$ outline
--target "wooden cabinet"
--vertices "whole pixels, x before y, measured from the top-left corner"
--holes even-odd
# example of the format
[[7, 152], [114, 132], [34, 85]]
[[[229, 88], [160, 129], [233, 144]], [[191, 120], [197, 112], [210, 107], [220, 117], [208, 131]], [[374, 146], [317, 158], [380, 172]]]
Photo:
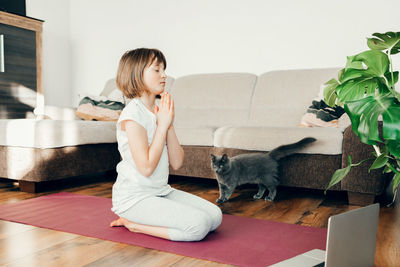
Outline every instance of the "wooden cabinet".
[[42, 31], [42, 21], [30, 18], [15, 15], [3, 12], [0, 12], [0, 119], [13, 118], [24, 118], [37, 106], [37, 99], [42, 99], [43, 94], [42, 89], [41, 69]]

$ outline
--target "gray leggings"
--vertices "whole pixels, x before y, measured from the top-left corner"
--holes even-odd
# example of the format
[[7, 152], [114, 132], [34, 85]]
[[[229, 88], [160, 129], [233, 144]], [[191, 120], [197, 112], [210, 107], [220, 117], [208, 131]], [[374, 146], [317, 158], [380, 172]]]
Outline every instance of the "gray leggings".
[[120, 216], [130, 221], [141, 224], [168, 228], [169, 238], [174, 241], [198, 241], [203, 239], [209, 232], [214, 230], [221, 224], [222, 218], [222, 213], [219, 207], [204, 199], [180, 190], [175, 190], [165, 196], [159, 197], [155, 196], [144, 199], [126, 211], [120, 214]]

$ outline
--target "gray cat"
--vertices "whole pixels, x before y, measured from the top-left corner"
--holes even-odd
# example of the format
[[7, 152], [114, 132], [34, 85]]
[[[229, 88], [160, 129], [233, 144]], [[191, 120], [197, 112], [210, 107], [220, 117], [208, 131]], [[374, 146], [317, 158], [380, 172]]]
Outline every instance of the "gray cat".
[[276, 195], [276, 188], [279, 184], [278, 177], [278, 160], [284, 157], [295, 153], [316, 140], [316, 138], [308, 137], [301, 140], [296, 143], [280, 146], [272, 150], [268, 153], [257, 153], [243, 154], [230, 158], [225, 154], [222, 156], [216, 156], [211, 153], [211, 166], [216, 174], [220, 192], [220, 197], [215, 201], [218, 203], [222, 203], [228, 200], [238, 185], [247, 184], [258, 184], [259, 190], [252, 198], [261, 199], [268, 188], [269, 193], [264, 200], [273, 201]]

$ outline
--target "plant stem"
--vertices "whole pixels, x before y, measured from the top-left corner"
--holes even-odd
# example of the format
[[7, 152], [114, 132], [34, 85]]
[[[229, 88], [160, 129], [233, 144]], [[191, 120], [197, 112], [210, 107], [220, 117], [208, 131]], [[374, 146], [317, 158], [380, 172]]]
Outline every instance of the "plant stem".
[[389, 90], [392, 94], [393, 95], [398, 99], [399, 99], [399, 97], [397, 93], [390, 84], [387, 78], [383, 75], [379, 77], [382, 77], [385, 81], [385, 82], [387, 85], [389, 89]]
[[[400, 169], [398, 170], [397, 166], [395, 169], [388, 161], [385, 165], [389, 167], [394, 173], [400, 173]], [[377, 155], [378, 158], [381, 154], [382, 154], [380, 150], [379, 146], [375, 145], [373, 145], [373, 147]], [[396, 162], [398, 166], [399, 167], [400, 167], [399, 163], [396, 159]]]
[[381, 154], [380, 149], [377, 145], [373, 145], [373, 147], [377, 155], [378, 158], [382, 153]]
[[388, 166], [393, 172], [393, 173], [397, 174], [400, 173], [399, 169], [398, 171], [397, 168], [395, 168], [388, 162], [387, 161], [386, 166]]
[[[392, 170], [394, 174], [399, 173], [400, 173], [400, 169], [397, 167], [400, 167], [400, 166], [397, 161], [397, 165], [398, 165], [395, 169], [388, 161], [386, 164], [386, 166], [387, 166]], [[395, 201], [397, 196], [397, 191], [398, 193], [399, 189], [400, 184], [399, 184], [394, 191], [394, 195], [391, 203], [390, 203], [386, 206], [389, 207], [394, 204]], [[393, 175], [393, 177], [392, 180], [394, 177]]]
[[385, 206], [389, 207], [394, 204], [397, 196], [397, 194], [400, 184], [399, 184], [394, 191], [394, 195], [391, 203], [390, 203]]

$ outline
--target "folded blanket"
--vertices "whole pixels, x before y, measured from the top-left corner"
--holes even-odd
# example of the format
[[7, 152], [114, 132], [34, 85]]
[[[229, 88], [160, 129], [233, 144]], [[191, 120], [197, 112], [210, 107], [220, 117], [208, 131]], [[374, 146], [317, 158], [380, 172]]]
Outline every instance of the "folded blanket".
[[123, 103], [116, 101], [106, 99], [102, 100], [98, 100], [91, 98], [93, 97], [85, 96], [80, 102], [78, 107], [76, 111], [76, 115], [80, 118], [86, 120], [109, 121], [117, 121], [119, 117], [122, 110], [125, 106]]
[[338, 127], [339, 118], [345, 113], [344, 109], [342, 107], [338, 106], [331, 107], [326, 104], [323, 100], [313, 100], [312, 105], [308, 107], [307, 112], [303, 116], [300, 123], [300, 126], [313, 127]]

